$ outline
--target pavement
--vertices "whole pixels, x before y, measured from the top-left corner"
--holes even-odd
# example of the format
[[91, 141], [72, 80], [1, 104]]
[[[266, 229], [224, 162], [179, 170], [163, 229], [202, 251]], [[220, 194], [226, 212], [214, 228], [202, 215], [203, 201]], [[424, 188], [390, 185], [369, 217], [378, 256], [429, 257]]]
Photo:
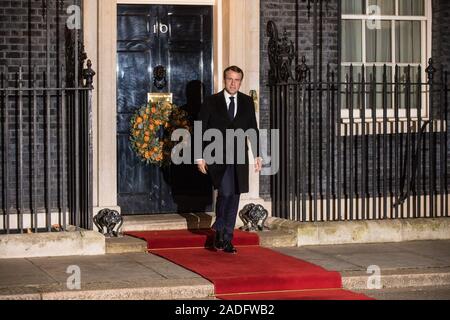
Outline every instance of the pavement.
[[[14, 259], [0, 259], [0, 300], [17, 299], [42, 300], [60, 299], [121, 300], [139, 300], [214, 299], [214, 288], [212, 284], [198, 275], [157, 256], [141, 252], [136, 253], [118, 253], [99, 256], [80, 256]], [[321, 266], [327, 269], [338, 271], [342, 274], [344, 287], [351, 290], [361, 292], [380, 300], [421, 299], [450, 300], [450, 240], [445, 240], [392, 243], [362, 244], [271, 248], [277, 251]], [[372, 289], [367, 286], [377, 287]]]
[[420, 241], [393, 243], [359, 244], [296, 247], [292, 248], [272, 248], [277, 251], [315, 264], [324, 267], [325, 269], [338, 271], [342, 274], [343, 287], [353, 291], [360, 292], [379, 300], [450, 300], [450, 240], [436, 240], [434, 241]]

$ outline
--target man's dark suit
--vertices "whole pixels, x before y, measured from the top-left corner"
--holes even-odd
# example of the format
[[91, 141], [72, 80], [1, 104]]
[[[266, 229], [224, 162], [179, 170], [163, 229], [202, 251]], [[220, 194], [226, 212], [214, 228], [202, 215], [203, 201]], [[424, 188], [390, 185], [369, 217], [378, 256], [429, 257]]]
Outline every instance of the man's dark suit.
[[[234, 145], [234, 164], [227, 164], [227, 154], [230, 155], [230, 147], [226, 145], [226, 130], [231, 129], [236, 130], [241, 128], [244, 132], [252, 128], [256, 134], [257, 142], [251, 145], [254, 157], [259, 157], [259, 132], [258, 130], [253, 99], [245, 94], [238, 92], [236, 96], [237, 100], [237, 112], [234, 119], [230, 119], [224, 91], [220, 92], [205, 99], [205, 101], [199, 113], [199, 119], [202, 123], [203, 132], [209, 129], [218, 129], [223, 135], [224, 144], [223, 153], [223, 163], [208, 163], [208, 171], [213, 183], [214, 188], [218, 190], [218, 197], [216, 203], [216, 221], [213, 228], [217, 231], [223, 232], [223, 240], [228, 241], [232, 241], [239, 203], [240, 194], [249, 192], [249, 172], [248, 149], [248, 140], [245, 144], [245, 150], [237, 150], [237, 144]], [[242, 165], [237, 163], [237, 155], [245, 152], [245, 161]]]

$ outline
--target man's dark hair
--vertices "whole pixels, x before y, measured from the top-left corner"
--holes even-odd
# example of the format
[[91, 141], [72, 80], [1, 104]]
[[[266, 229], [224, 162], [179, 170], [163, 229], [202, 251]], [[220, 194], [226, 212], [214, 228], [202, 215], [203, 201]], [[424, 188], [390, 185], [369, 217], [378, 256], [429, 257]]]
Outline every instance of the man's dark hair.
[[231, 66], [229, 67], [224, 70], [224, 75], [223, 73], [224, 80], [226, 77], [226, 73], [229, 71], [231, 71], [241, 74], [242, 76], [241, 80], [243, 80], [244, 77], [244, 73], [242, 69], [236, 66]]

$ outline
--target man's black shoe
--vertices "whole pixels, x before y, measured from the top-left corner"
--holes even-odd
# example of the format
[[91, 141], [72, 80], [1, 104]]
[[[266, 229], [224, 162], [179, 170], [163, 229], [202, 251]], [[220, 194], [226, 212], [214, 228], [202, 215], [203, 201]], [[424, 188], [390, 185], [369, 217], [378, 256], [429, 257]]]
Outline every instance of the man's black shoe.
[[224, 241], [223, 251], [227, 253], [229, 253], [236, 254], [237, 252], [236, 248], [232, 245], [231, 241]]
[[216, 250], [220, 250], [224, 249], [223, 231], [216, 231], [215, 237], [214, 239], [214, 243], [213, 245]]

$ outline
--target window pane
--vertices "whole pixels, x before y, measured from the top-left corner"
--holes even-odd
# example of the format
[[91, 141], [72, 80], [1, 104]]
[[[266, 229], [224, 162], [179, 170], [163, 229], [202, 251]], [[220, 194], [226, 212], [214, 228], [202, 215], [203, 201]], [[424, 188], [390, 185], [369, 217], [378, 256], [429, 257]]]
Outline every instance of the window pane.
[[396, 21], [396, 58], [397, 62], [402, 63], [421, 63], [421, 21]]
[[363, 105], [362, 102], [361, 89], [362, 83], [361, 85], [362, 77], [362, 67], [357, 66], [353, 66], [353, 105], [350, 104], [351, 89], [350, 82], [350, 66], [342, 66], [341, 69], [341, 80], [342, 84], [341, 89], [341, 103], [342, 109], [348, 109], [352, 108], [354, 110], [361, 109]]
[[[368, 14], [374, 14], [379, 12], [382, 15], [395, 15], [395, 0], [369, 0], [369, 3]], [[378, 10], [375, 10], [373, 6], [379, 7], [378, 8]]]
[[342, 14], [363, 14], [365, 11], [365, 0], [342, 0]]
[[[392, 68], [388, 66], [386, 70], [386, 80], [387, 82], [386, 95], [383, 94], [383, 79], [384, 67], [375, 67], [375, 77], [374, 74], [374, 70], [373, 66], [369, 66], [371, 67], [366, 67], [366, 81], [367, 85], [366, 88], [367, 96], [366, 109], [372, 109], [375, 104], [375, 109], [383, 109], [383, 101], [385, 98], [387, 108], [392, 108]], [[375, 87], [373, 86], [372, 81], [375, 81]]]
[[[419, 67], [417, 66], [410, 66], [410, 79], [411, 83], [416, 83], [420, 80], [421, 83], [422, 81], [422, 75], [420, 75], [420, 79], [417, 77], [419, 77], [418, 73]], [[407, 75], [408, 67], [399, 67], [399, 82], [405, 82], [406, 84], [407, 79]]]
[[356, 20], [342, 20], [342, 62], [362, 62], [362, 21]]
[[380, 29], [377, 29], [366, 27], [366, 48], [367, 62], [373, 62], [392, 63], [392, 59], [391, 30], [391, 21], [380, 21]]
[[[400, 109], [413, 108], [418, 108], [419, 104], [419, 100], [422, 97], [418, 95], [418, 91], [419, 91], [417, 83], [418, 79], [418, 67], [410, 67], [410, 84], [411, 84], [409, 88], [407, 88], [407, 77], [408, 67], [399, 67], [399, 74], [398, 79], [399, 83], [398, 87], [399, 95], [398, 94], [399, 107]], [[407, 91], [411, 92], [409, 100], [407, 100]], [[424, 86], [421, 90], [425, 89]]]
[[424, 0], [399, 0], [399, 15], [414, 16], [424, 16], [425, 14]]

